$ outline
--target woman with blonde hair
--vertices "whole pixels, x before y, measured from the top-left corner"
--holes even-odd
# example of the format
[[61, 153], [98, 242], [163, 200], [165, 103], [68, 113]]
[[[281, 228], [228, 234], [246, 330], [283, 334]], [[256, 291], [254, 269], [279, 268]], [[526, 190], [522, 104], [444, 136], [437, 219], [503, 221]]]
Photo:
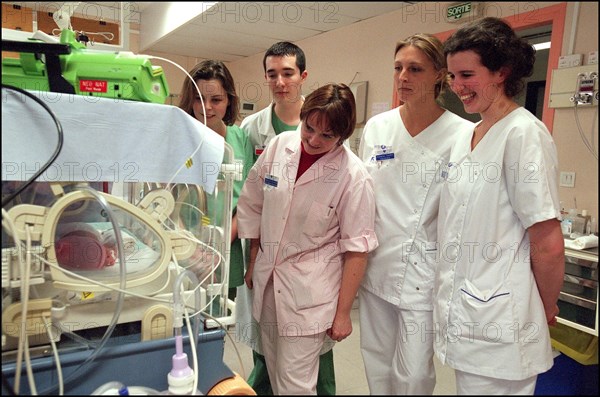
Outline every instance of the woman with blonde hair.
[[430, 34], [415, 34], [398, 43], [395, 50], [394, 67], [395, 87], [402, 104], [398, 107], [373, 117], [366, 123], [358, 152], [374, 181], [377, 212], [375, 230], [381, 245], [369, 256], [367, 271], [359, 292], [359, 311], [361, 331], [361, 348], [367, 379], [371, 394], [391, 395], [432, 394], [435, 384], [435, 371], [433, 363], [433, 286], [437, 254], [437, 219], [443, 167], [447, 162], [453, 142], [472, 128], [472, 123], [461, 118], [440, 106], [438, 97], [447, 84], [447, 70], [441, 42]]

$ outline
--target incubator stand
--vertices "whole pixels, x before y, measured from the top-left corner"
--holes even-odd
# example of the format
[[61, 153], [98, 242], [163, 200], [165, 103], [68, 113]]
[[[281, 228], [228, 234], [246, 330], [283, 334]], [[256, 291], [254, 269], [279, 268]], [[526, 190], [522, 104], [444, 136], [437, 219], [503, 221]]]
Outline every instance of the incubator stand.
[[[34, 92], [54, 112], [64, 131], [64, 147], [55, 161], [36, 181], [3, 208], [2, 257], [2, 372], [12, 386], [20, 371], [20, 392], [24, 393], [57, 394], [59, 378], [64, 378], [64, 394], [89, 394], [107, 382], [116, 381], [131, 386], [142, 386], [161, 391], [167, 390], [167, 378], [175, 351], [173, 307], [177, 299], [201, 327], [193, 329], [197, 337], [198, 390], [205, 394], [231, 383], [236, 394], [253, 394], [252, 390], [225, 366], [222, 360], [225, 331], [218, 326], [234, 323], [235, 306], [227, 297], [233, 181], [239, 177], [231, 149], [222, 138], [175, 106], [119, 101], [62, 94]], [[28, 179], [50, 156], [58, 138], [51, 117], [35, 101], [3, 88], [2, 200]], [[190, 343], [185, 327], [174, 327], [184, 335], [184, 345], [192, 367]]]

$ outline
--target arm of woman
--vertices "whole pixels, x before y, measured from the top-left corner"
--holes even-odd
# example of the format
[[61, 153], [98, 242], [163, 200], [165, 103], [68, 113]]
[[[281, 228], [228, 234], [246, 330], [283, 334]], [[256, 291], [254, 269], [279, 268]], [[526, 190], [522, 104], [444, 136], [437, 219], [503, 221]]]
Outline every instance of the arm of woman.
[[351, 309], [359, 287], [366, 270], [368, 253], [356, 252], [348, 252], [344, 253], [344, 263], [340, 291], [338, 299], [337, 308], [332, 327], [326, 331], [328, 336], [335, 341], [340, 341], [344, 339], [352, 333], [352, 322], [350, 316]]
[[250, 249], [248, 265], [244, 278], [244, 280], [249, 290], [253, 288], [253, 283], [252, 278], [253, 270], [260, 243], [260, 238], [255, 239], [250, 239]]
[[530, 251], [531, 265], [539, 292], [543, 303], [548, 324], [554, 324], [559, 311], [557, 304], [558, 297], [563, 284], [565, 259], [564, 258], [564, 241], [558, 219], [551, 219], [534, 224], [528, 230], [531, 247]]
[[237, 215], [237, 213], [235, 213], [232, 218], [231, 227], [231, 242], [233, 243], [238, 237]]

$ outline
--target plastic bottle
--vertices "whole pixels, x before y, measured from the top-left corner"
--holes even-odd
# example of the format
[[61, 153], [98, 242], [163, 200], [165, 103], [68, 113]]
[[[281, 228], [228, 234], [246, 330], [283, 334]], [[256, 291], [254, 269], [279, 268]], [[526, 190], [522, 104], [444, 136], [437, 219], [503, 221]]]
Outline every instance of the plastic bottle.
[[172, 360], [172, 370], [167, 374], [168, 385], [169, 385], [167, 390], [162, 392], [161, 394], [175, 395], [201, 395], [202, 393], [198, 389], [194, 390], [193, 386], [195, 381], [195, 372], [189, 367], [187, 355], [183, 350], [183, 345], [181, 332], [181, 328], [176, 328], [175, 330], [176, 354], [173, 355]]
[[[162, 392], [163, 395], [203, 395], [200, 391], [193, 386], [197, 383], [197, 378], [193, 369], [189, 366], [187, 355], [183, 350], [183, 337], [182, 333], [184, 304], [180, 295], [181, 286], [184, 278], [187, 277], [197, 285], [200, 285], [197, 276], [189, 270], [185, 270], [184, 272], [180, 273], [176, 280], [174, 290], [173, 321], [176, 353], [172, 357], [172, 369], [167, 375], [168, 389]], [[196, 307], [200, 307], [200, 295], [196, 291]], [[194, 344], [194, 338], [190, 337], [190, 342]]]
[[572, 232], [572, 221], [569, 216], [568, 214], [564, 216], [561, 222], [561, 227], [562, 233], [564, 238], [570, 238], [570, 236]]
[[584, 234], [585, 230], [585, 219], [577, 215], [577, 209], [571, 208], [573, 209], [570, 209], [567, 217], [571, 222], [571, 234], [574, 234], [580, 236]]

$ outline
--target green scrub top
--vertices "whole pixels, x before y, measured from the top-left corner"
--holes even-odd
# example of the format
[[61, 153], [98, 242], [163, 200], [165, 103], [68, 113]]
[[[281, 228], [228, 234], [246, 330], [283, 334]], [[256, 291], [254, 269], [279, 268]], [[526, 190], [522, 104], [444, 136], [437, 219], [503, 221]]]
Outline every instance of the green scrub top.
[[[225, 140], [233, 149], [235, 160], [239, 163], [242, 168], [242, 180], [235, 180], [233, 184], [233, 192], [232, 209], [235, 213], [239, 196], [241, 192], [244, 182], [253, 164], [253, 158], [254, 152], [247, 135], [238, 125], [227, 126], [227, 131]], [[230, 260], [230, 267], [229, 282], [228, 286], [230, 290], [244, 283], [244, 267], [242, 245], [240, 239], [236, 239], [231, 243]], [[208, 196], [207, 202], [208, 216], [216, 216], [216, 222], [211, 222], [212, 224], [221, 225], [222, 221], [221, 217], [223, 212], [222, 208], [224, 201], [217, 194], [217, 198], [213, 195]]]

